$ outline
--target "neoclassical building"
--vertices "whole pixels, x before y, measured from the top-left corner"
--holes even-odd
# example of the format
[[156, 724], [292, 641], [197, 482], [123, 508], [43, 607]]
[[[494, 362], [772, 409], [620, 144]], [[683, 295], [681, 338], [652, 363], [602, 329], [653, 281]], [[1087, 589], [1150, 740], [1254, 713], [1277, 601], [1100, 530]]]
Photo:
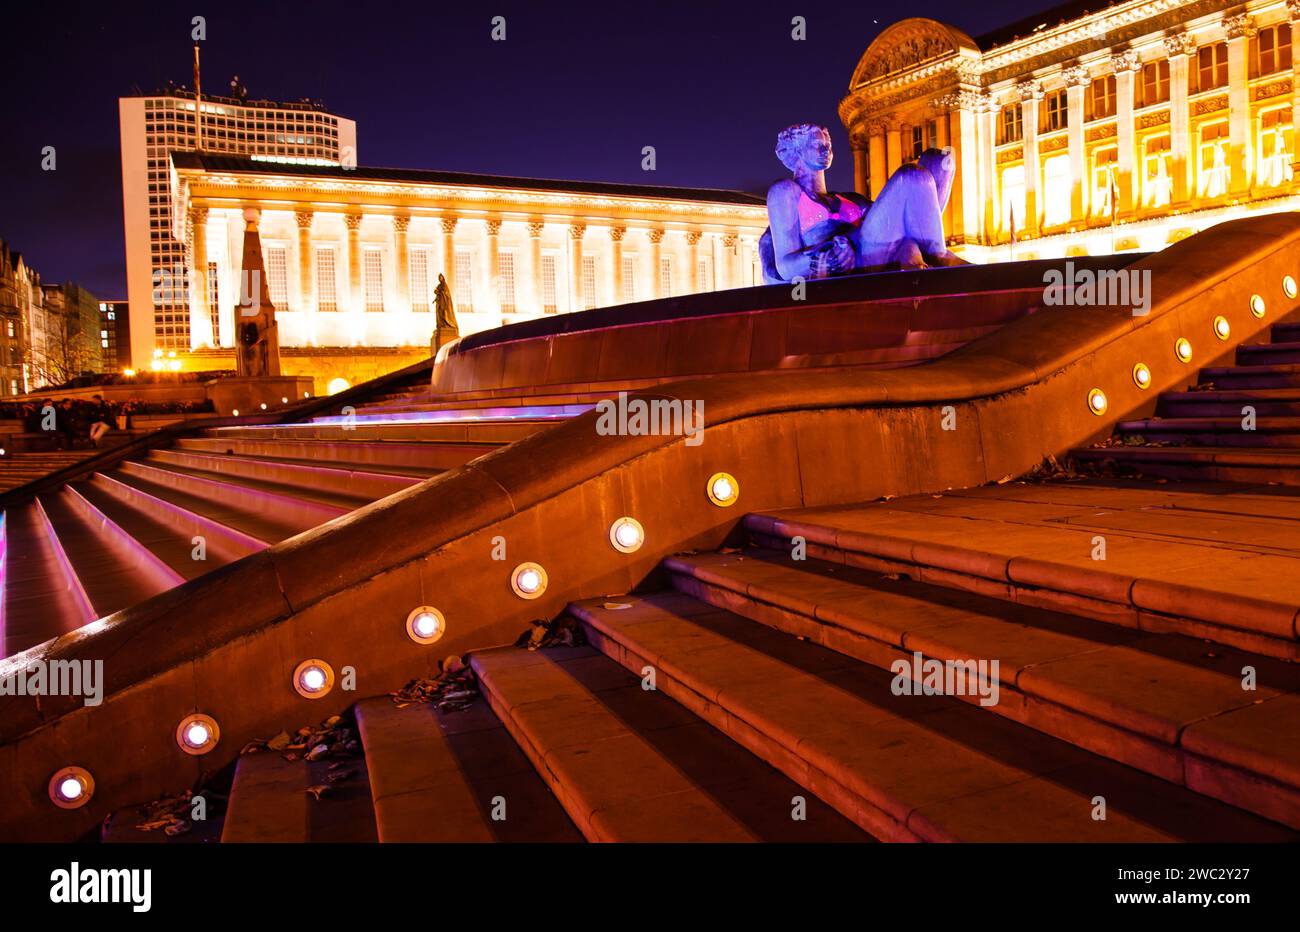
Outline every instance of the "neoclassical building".
[[1294, 174], [1294, 131], [1300, 99], [1293, 87], [1300, 0], [1262, 0], [1244, 3], [1213, 0], [1105, 0], [1065, 4], [977, 39], [934, 19], [910, 18], [890, 26], [873, 41], [858, 64], [839, 110], [853, 147], [856, 188], [874, 196], [894, 169], [932, 145], [953, 147], [959, 168], [945, 219], [952, 247], [975, 262], [1156, 249], [1223, 220], [1256, 211], [1292, 210], [1300, 206]]
[[433, 171], [350, 167], [339, 164], [286, 164], [272, 158], [172, 152], [172, 236], [183, 245], [189, 269], [189, 330], [192, 349], [234, 346], [244, 209], [256, 208], [268, 284], [278, 319], [281, 346], [299, 354], [312, 347], [413, 347], [427, 353], [434, 322], [433, 297], [440, 272], [450, 281], [462, 335], [535, 316], [756, 283], [756, 242], [768, 223], [763, 198], [739, 192], [635, 185], [512, 178]]

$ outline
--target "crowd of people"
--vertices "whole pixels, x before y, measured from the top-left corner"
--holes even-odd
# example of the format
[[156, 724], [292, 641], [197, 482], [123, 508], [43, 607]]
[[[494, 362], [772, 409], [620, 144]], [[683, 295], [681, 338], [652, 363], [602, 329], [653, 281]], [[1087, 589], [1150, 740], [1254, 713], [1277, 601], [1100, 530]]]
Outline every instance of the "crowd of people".
[[107, 400], [101, 395], [97, 394], [88, 399], [63, 398], [0, 404], [0, 419], [20, 420], [26, 433], [52, 433], [59, 449], [74, 449], [80, 446], [98, 447], [108, 431], [130, 429], [132, 416], [145, 414], [188, 413], [211, 409], [211, 403], [175, 402], [149, 403], [133, 400], [117, 402]]

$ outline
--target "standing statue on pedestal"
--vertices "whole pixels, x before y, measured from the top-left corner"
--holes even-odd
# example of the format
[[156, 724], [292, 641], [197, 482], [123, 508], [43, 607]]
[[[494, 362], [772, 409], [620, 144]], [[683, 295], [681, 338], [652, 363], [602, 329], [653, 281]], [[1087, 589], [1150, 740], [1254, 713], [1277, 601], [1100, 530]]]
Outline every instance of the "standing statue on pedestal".
[[460, 337], [450, 288], [445, 278], [444, 274], [440, 273], [434, 295], [436, 316], [435, 330], [431, 342], [431, 351], [435, 356], [440, 347]]
[[967, 263], [947, 249], [941, 217], [950, 195], [955, 167], [951, 150], [927, 149], [916, 162], [902, 166], [890, 177], [874, 204], [857, 193], [833, 194], [826, 191], [825, 172], [833, 162], [829, 130], [814, 124], [797, 124], [780, 132], [775, 153], [794, 176], [776, 183], [768, 190], [767, 203], [770, 226], [760, 239], [759, 250], [766, 283], [788, 282], [796, 278], [815, 279], [858, 271], [924, 268], [936, 265], [958, 265]]
[[251, 377], [281, 376], [277, 326], [274, 306], [271, 301], [263, 262], [258, 225], [258, 210], [249, 208], [244, 210], [245, 230], [243, 245], [239, 303], [237, 307], [236, 331], [237, 341], [236, 351], [237, 375]]

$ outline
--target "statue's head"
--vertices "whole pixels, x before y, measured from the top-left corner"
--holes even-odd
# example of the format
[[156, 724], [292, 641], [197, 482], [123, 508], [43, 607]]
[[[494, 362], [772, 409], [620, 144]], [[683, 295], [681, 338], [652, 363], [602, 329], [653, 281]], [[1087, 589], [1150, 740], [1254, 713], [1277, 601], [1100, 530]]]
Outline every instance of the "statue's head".
[[832, 148], [829, 130], [821, 125], [807, 123], [793, 125], [781, 131], [778, 135], [776, 154], [785, 167], [792, 172], [801, 166], [813, 171], [823, 171], [829, 168], [832, 162]]
[[955, 159], [951, 148], [946, 147], [941, 149], [933, 148], [925, 150], [918, 159], [918, 164], [930, 172], [935, 182], [939, 207], [941, 211], [945, 208], [951, 193], [955, 172]]

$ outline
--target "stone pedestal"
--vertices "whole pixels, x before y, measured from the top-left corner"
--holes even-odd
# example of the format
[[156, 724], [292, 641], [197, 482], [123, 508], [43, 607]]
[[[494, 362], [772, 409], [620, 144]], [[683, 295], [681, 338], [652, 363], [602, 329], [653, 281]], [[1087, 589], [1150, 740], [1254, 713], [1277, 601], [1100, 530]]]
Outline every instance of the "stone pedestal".
[[235, 414], [244, 415], [262, 413], [264, 403], [268, 411], [285, 407], [285, 398], [290, 403], [302, 400], [313, 391], [313, 378], [306, 376], [239, 376], [214, 380], [206, 384], [207, 393], [213, 404], [217, 414], [227, 416]]

